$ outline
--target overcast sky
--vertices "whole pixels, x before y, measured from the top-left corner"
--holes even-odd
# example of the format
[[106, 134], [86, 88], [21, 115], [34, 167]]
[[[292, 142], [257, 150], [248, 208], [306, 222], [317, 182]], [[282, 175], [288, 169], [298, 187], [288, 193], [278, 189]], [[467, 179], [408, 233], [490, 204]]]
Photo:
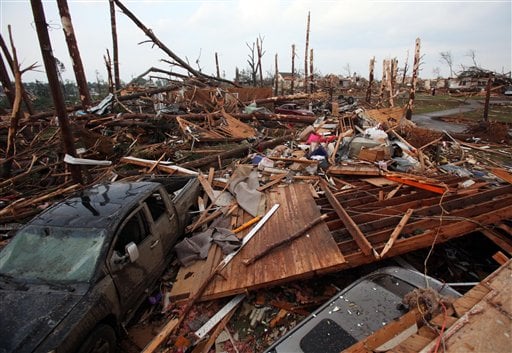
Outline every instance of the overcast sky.
[[[234, 79], [235, 67], [247, 70], [248, 48], [260, 35], [263, 39], [263, 73], [274, 73], [275, 54], [278, 54], [278, 66], [281, 71], [291, 72], [291, 45], [296, 44], [296, 69], [303, 71], [307, 15], [311, 11], [310, 46], [314, 51], [314, 70], [323, 75], [332, 73], [346, 75], [349, 70], [367, 77], [369, 58], [376, 56], [376, 76], [380, 78], [383, 59], [396, 57], [399, 61], [399, 67], [403, 67], [408, 52], [411, 67], [416, 37], [421, 38], [421, 53], [424, 57], [420, 76], [426, 78], [433, 77], [435, 68], [439, 68], [443, 76], [449, 76], [448, 66], [440, 60], [440, 52], [450, 51], [453, 57], [455, 71], [461, 71], [461, 65], [471, 65], [470, 49], [476, 53], [476, 61], [481, 67], [499, 72], [510, 72], [512, 64], [512, 0], [496, 1], [397, 1], [287, 0], [124, 0], [124, 4], [172, 50], [197, 69], [196, 59], [204, 73], [215, 75], [215, 53], [218, 53], [221, 70], [227, 79]], [[107, 75], [103, 58], [108, 48], [112, 55], [112, 43], [108, 0], [68, 0], [72, 20], [88, 80], [106, 79]], [[18, 55], [23, 68], [35, 62], [41, 64], [40, 72], [29, 72], [24, 75], [24, 81], [46, 80], [29, 0], [0, 0], [0, 28], [3, 38], [8, 40], [7, 26], [11, 24]], [[152, 67], [170, 70], [169, 65], [159, 60], [168, 58], [161, 50], [146, 43], [147, 37], [128, 17], [116, 10], [121, 79], [127, 81]], [[55, 0], [43, 1], [54, 53], [66, 67], [63, 78], [74, 80], [72, 69]], [[174, 67], [173, 71], [182, 72]]]

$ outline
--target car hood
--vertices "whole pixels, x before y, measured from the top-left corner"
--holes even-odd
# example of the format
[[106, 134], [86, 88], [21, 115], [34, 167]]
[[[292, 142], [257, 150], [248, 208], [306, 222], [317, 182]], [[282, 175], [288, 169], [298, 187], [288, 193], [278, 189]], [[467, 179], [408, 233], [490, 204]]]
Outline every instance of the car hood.
[[26, 291], [12, 290], [14, 291], [2, 290], [0, 292], [0, 341], [0, 353], [15, 352], [32, 352], [51, 332], [72, 309], [84, 295], [75, 293], [46, 290], [36, 290], [30, 289]]

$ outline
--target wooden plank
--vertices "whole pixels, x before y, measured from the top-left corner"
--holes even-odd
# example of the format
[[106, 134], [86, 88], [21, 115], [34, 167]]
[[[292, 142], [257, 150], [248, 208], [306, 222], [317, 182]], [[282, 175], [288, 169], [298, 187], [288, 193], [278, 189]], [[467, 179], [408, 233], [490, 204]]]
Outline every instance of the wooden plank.
[[505, 264], [509, 259], [507, 256], [500, 251], [497, 251], [492, 257], [495, 261], [501, 265]]
[[[471, 352], [478, 353], [482, 352], [505, 353], [510, 353], [510, 337], [512, 337], [512, 322], [509, 316], [483, 300], [469, 311], [446, 331], [444, 336], [445, 352], [450, 353], [467, 353]], [[437, 344], [436, 339], [419, 352], [423, 353], [432, 352]]]
[[261, 186], [257, 188], [257, 191], [263, 191], [281, 182], [287, 175], [288, 174], [280, 174], [273, 180], [264, 185]]
[[[216, 199], [214, 192], [214, 191], [211, 185], [208, 181], [204, 176], [205, 175], [200, 174], [199, 176], [198, 174], [198, 179], [201, 184], [203, 188], [203, 189], [208, 196], [212, 202]], [[204, 200], [205, 202], [206, 205], [206, 200]]]
[[400, 221], [396, 228], [395, 228], [390, 236], [389, 240], [388, 240], [380, 254], [381, 259], [388, 251], [389, 251], [400, 234], [411, 216], [414, 210], [412, 209], [408, 209]]
[[178, 319], [173, 319], [168, 322], [153, 339], [146, 346], [141, 353], [151, 353], [155, 351], [158, 347], [168, 336], [176, 327], [178, 325], [179, 321]]
[[511, 184], [512, 184], [512, 174], [505, 170], [506, 169], [498, 168], [491, 168], [491, 172], [498, 177], [503, 180]]
[[362, 165], [338, 165], [329, 167], [327, 171], [328, 175], [370, 175], [377, 176], [381, 174], [379, 168], [373, 165], [366, 165], [360, 164]]
[[379, 255], [366, 238], [357, 225], [350, 217], [331, 191], [328, 184], [323, 179], [320, 181], [320, 185], [326, 196], [329, 202], [336, 212], [338, 216], [342, 221], [353, 238], [358, 245], [362, 252], [367, 256], [372, 255], [377, 259], [379, 258]]
[[395, 185], [398, 183], [397, 182], [389, 180], [389, 179], [382, 177], [377, 177], [373, 178], [368, 178], [360, 179], [374, 186], [380, 187], [385, 186], [391, 185]]
[[493, 242], [503, 250], [507, 252], [510, 255], [512, 255], [512, 241], [505, 237], [502, 237], [500, 234], [489, 229], [482, 229], [480, 232]]
[[443, 195], [446, 191], [447, 193], [447, 189], [444, 187], [429, 184], [410, 179], [403, 178], [395, 176], [390, 175], [385, 177], [389, 179], [389, 180], [415, 187], [436, 193]]

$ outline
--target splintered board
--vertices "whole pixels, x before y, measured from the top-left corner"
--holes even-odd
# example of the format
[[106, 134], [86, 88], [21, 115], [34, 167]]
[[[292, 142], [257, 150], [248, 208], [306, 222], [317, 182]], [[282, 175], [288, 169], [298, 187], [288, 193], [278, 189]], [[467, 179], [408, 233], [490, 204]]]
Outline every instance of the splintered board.
[[[234, 258], [221, 273], [222, 276], [217, 276], [206, 289], [201, 300], [215, 299], [228, 296], [259, 288], [267, 287], [313, 276], [318, 271], [325, 270], [345, 262], [345, 260], [325, 223], [321, 222], [301, 237], [274, 250], [266, 256], [247, 266], [241, 262], [245, 259], [251, 258], [264, 250], [270, 245], [288, 237], [297, 231], [304, 228], [308, 223], [321, 215], [307, 184], [293, 184], [288, 186], [275, 188], [267, 194], [267, 210], [277, 203], [281, 205], [274, 214]], [[214, 270], [222, 258], [221, 250], [216, 246], [212, 246], [207, 259], [186, 268], [181, 268], [171, 292], [171, 298], [177, 300], [186, 298], [195, 292]], [[244, 224], [245, 218], [241, 216], [236, 225]]]

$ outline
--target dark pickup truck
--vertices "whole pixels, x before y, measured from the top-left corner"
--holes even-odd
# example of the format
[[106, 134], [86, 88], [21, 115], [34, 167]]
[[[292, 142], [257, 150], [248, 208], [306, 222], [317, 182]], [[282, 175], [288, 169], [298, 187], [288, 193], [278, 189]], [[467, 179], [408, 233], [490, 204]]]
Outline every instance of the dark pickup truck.
[[170, 177], [158, 181], [120, 182], [97, 185], [51, 207], [26, 224], [0, 253], [0, 352], [82, 353], [99, 352], [115, 352], [117, 336], [139, 306], [150, 293], [171, 259], [170, 254], [176, 241], [182, 236], [186, 225], [188, 212], [196, 202], [201, 186], [196, 178]]

